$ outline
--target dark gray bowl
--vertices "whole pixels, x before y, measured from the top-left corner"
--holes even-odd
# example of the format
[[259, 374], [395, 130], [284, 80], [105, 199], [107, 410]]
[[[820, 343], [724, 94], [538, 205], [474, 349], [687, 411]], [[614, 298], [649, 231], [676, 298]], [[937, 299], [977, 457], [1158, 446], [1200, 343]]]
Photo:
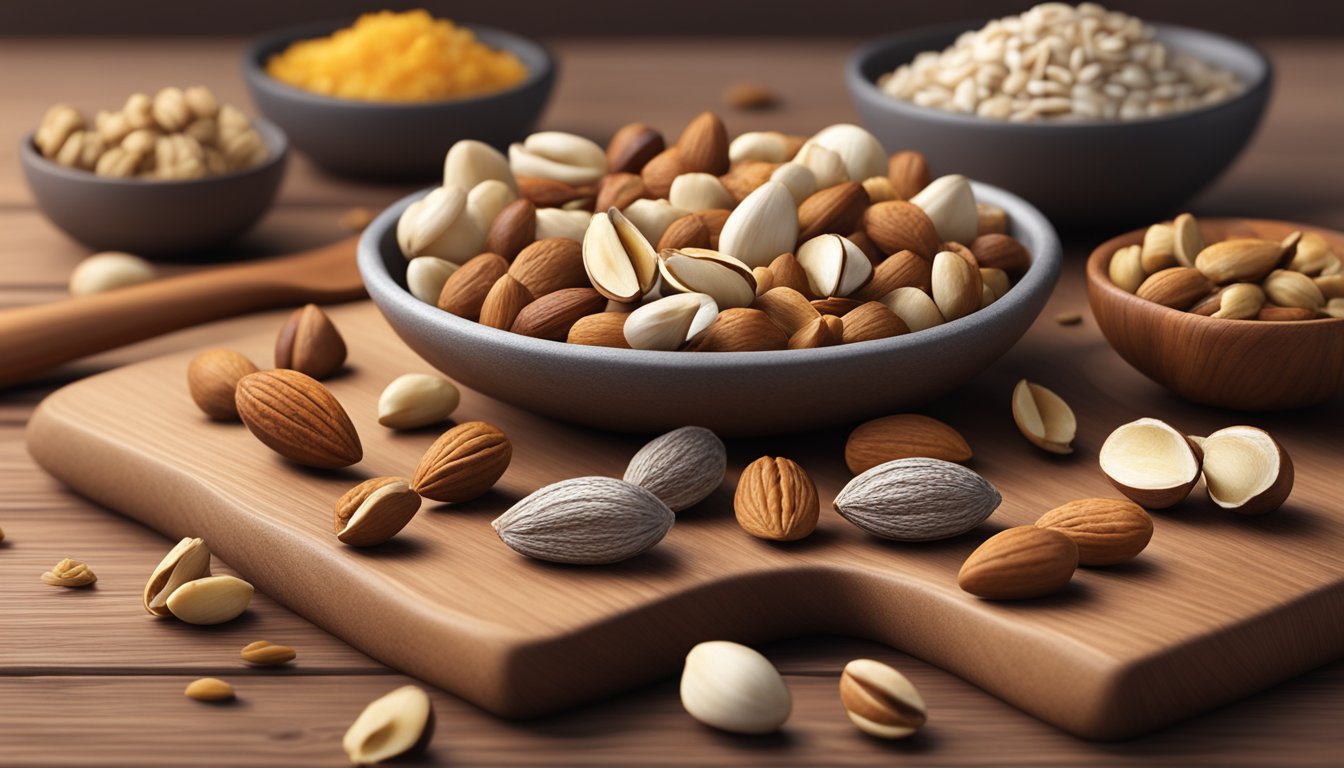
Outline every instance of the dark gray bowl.
[[962, 23], [910, 31], [875, 41], [856, 52], [849, 61], [846, 78], [851, 97], [867, 128], [891, 151], [913, 149], [925, 153], [936, 176], [955, 172], [1011, 189], [1036, 206], [1061, 228], [1110, 227], [1154, 221], [1172, 213], [1225, 170], [1244, 148], [1262, 118], [1271, 89], [1273, 68], [1257, 48], [1219, 35], [1171, 25], [1153, 24], [1158, 39], [1174, 51], [1187, 53], [1236, 73], [1247, 86], [1241, 94], [1224, 103], [1165, 117], [1122, 122], [1012, 123], [922, 107], [880, 92], [875, 81], [924, 50], [943, 50], [962, 32], [982, 25]]
[[20, 141], [19, 156], [26, 180], [42, 212], [66, 234], [95, 250], [120, 250], [144, 256], [180, 257], [217, 248], [251, 228], [270, 207], [283, 177], [288, 155], [288, 142], [282, 130], [263, 119], [253, 118], [253, 124], [268, 148], [268, 158], [259, 165], [238, 172], [183, 181], [111, 178], [62, 166], [41, 156], [33, 144], [31, 132]]
[[977, 199], [1003, 207], [1011, 218], [1012, 232], [1034, 255], [1027, 274], [1000, 300], [968, 317], [905, 336], [820, 349], [761, 352], [699, 353], [642, 351], [583, 346], [529, 338], [459, 318], [416, 299], [405, 288], [406, 263], [395, 240], [396, 218], [424, 191], [403, 199], [378, 216], [361, 237], [357, 259], [368, 293], [403, 340], [432, 365], [463, 384], [517, 406], [558, 419], [612, 431], [646, 433], [695, 424], [729, 436], [777, 434], [809, 430], [917, 407], [964, 384], [1007, 351], [1039, 315], [1058, 278], [1063, 255], [1055, 230], [1037, 210], [1019, 198], [989, 185], [975, 184]]
[[266, 75], [264, 62], [294, 41], [327, 35], [349, 23], [329, 22], [283, 30], [258, 39], [249, 45], [243, 58], [243, 76], [258, 110], [285, 129], [294, 145], [324, 169], [344, 176], [381, 180], [426, 180], [440, 175], [447, 150], [459, 139], [480, 139], [501, 149], [529, 133], [546, 105], [554, 83], [556, 68], [553, 58], [543, 46], [525, 38], [494, 28], [468, 25], [482, 43], [514, 53], [529, 70], [523, 82], [505, 91], [462, 99], [406, 104], [370, 102], [330, 97], [291, 87]]

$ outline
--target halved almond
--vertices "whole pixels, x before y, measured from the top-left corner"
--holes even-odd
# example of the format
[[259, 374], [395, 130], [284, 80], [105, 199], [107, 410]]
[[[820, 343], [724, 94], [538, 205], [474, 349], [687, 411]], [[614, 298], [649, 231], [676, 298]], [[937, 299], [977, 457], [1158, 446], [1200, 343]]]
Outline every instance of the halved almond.
[[1203, 440], [1203, 471], [1209, 498], [1219, 507], [1247, 515], [1258, 515], [1274, 511], [1284, 503], [1291, 492], [1294, 480], [1293, 464], [1286, 451], [1268, 432], [1251, 426], [1233, 426], [1213, 432]]
[[703, 293], [711, 296], [720, 309], [747, 307], [756, 299], [756, 281], [751, 268], [736, 258], [712, 250], [700, 248], [666, 249], [659, 254], [658, 267], [665, 283], [664, 292], [668, 288], [681, 293]]
[[613, 208], [606, 212], [593, 215], [585, 233], [582, 247], [584, 267], [594, 288], [609, 299], [622, 302], [636, 301], [651, 290], [657, 278], [657, 260], [655, 251], [643, 234], [619, 211]]
[[806, 241], [798, 248], [797, 259], [807, 276], [810, 289], [815, 294], [821, 297], [847, 296], [862, 287], [872, 276], [872, 264], [859, 247], [843, 236], [831, 234], [823, 234]]
[[670, 351], [678, 349], [688, 340], [708, 327], [718, 314], [718, 307], [709, 295], [701, 293], [683, 293], [662, 298], [644, 305], [628, 314], [622, 331], [626, 340], [632, 349]]
[[1076, 433], [1076, 417], [1066, 402], [1051, 390], [1023, 379], [1015, 387], [1012, 399], [1012, 409], [1014, 420], [1022, 434], [1031, 442], [1044, 450], [1059, 454], [1073, 453], [1071, 445]]
[[1162, 509], [1172, 507], [1185, 499], [1199, 479], [1203, 457], [1201, 449], [1183, 434], [1165, 422], [1150, 418], [1142, 418], [1119, 427], [1110, 434], [1099, 451], [1099, 463], [1103, 472], [1117, 489], [1130, 499], [1148, 509]]

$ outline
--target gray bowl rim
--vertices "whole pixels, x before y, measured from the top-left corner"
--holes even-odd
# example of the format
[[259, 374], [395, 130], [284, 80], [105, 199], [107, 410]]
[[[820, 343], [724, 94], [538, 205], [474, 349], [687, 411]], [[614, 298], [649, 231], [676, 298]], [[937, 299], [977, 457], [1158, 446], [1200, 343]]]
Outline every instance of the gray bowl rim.
[[468, 28], [477, 36], [496, 48], [506, 48], [517, 55], [522, 50], [542, 63], [540, 67], [530, 67], [524, 80], [505, 89], [461, 98], [411, 102], [377, 101], [341, 98], [317, 93], [292, 86], [275, 79], [265, 72], [263, 58], [280, 48], [299, 40], [322, 36], [352, 25], [354, 18], [309, 23], [281, 28], [252, 39], [246, 46], [242, 62], [242, 67], [245, 80], [277, 97], [307, 103], [314, 106], [411, 111], [460, 106], [487, 105], [493, 101], [509, 98], [554, 76], [558, 67], [556, 58], [545, 45], [516, 33], [492, 26], [454, 22], [458, 26]]
[[962, 22], [925, 26], [867, 41], [849, 57], [845, 70], [846, 82], [855, 95], [906, 117], [963, 126], [990, 126], [996, 129], [1024, 134], [1065, 130], [1096, 130], [1158, 125], [1232, 109], [1239, 103], [1256, 98], [1273, 85], [1274, 73], [1272, 61], [1257, 45], [1203, 29], [1158, 22], [1144, 22], [1160, 35], [1172, 35], [1196, 38], [1245, 58], [1255, 71], [1255, 75], [1236, 96], [1224, 101], [1190, 110], [1170, 113], [1163, 116], [1111, 121], [1098, 119], [1020, 123], [992, 119], [921, 106], [885, 93], [865, 73], [871, 60], [884, 54], [891, 48], [927, 38], [939, 38], [980, 29], [989, 20]]
[[262, 116], [250, 116], [250, 120], [262, 136], [269, 151], [267, 159], [261, 163], [246, 169], [192, 179], [149, 179], [138, 177], [118, 177], [100, 176], [90, 171], [70, 168], [43, 156], [37, 149], [34, 143], [35, 131], [29, 131], [20, 140], [19, 151], [22, 160], [45, 173], [81, 183], [99, 184], [110, 187], [125, 187], [163, 189], [202, 186], [221, 183], [264, 174], [277, 165], [285, 162], [289, 151], [289, 140], [284, 131], [275, 124]]
[[370, 296], [377, 304], [382, 300], [396, 303], [424, 327], [445, 327], [475, 345], [508, 347], [541, 360], [563, 360], [567, 363], [628, 365], [655, 372], [669, 369], [712, 371], [752, 366], [780, 372], [864, 356], [880, 357], [926, 346], [938, 346], [964, 331], [1002, 321], [1018, 309], [1017, 304], [1036, 292], [1052, 293], [1062, 269], [1063, 253], [1058, 235], [1045, 216], [1024, 199], [992, 185], [972, 181], [978, 201], [1003, 207], [1016, 228], [1037, 233], [1045, 246], [1032, 255], [1032, 263], [1024, 275], [1002, 299], [967, 316], [918, 332], [855, 344], [800, 350], [718, 352], [695, 354], [678, 351], [649, 351], [578, 345], [533, 338], [490, 327], [450, 314], [414, 297], [391, 276], [384, 262], [380, 243], [394, 228], [403, 209], [433, 189], [428, 188], [404, 197], [380, 213], [361, 234], [357, 251], [358, 266]]

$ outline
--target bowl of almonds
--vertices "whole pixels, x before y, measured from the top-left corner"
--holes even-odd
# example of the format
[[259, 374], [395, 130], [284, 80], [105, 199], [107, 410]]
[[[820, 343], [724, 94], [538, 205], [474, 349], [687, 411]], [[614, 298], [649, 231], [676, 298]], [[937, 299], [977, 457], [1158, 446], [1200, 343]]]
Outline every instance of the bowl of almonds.
[[1074, 229], [1141, 222], [1170, 214], [1228, 167], [1248, 142], [1264, 114], [1272, 84], [1272, 66], [1255, 47], [1205, 31], [1154, 23], [1089, 2], [1076, 6], [1052, 2], [982, 24], [960, 24], [907, 31], [872, 42], [852, 55], [847, 72], [848, 89], [864, 124], [889, 146], [921, 150], [935, 165], [1014, 190], [1039, 208], [1057, 225]]
[[1303, 224], [1253, 219], [1196, 219], [1187, 213], [1123, 235], [1098, 246], [1087, 265], [1089, 300], [1098, 325], [1114, 349], [1135, 368], [1186, 399], [1202, 404], [1241, 410], [1281, 410], [1316, 405], [1344, 393], [1344, 274], [1340, 254], [1344, 254], [1344, 234]]
[[460, 141], [446, 153], [444, 185], [405, 198], [381, 214], [362, 235], [358, 261], [370, 295], [402, 338], [426, 360], [465, 385], [540, 414], [604, 429], [644, 433], [692, 424], [727, 434], [768, 434], [806, 430], [912, 407], [959, 387], [1004, 353], [1035, 320], [1057, 279], [1062, 258], [1058, 238], [1041, 213], [1011, 193], [955, 175], [934, 177], [918, 152], [887, 153], [870, 133], [854, 125], [832, 125], [809, 137], [757, 131], [730, 139], [719, 117], [706, 111], [671, 138], [640, 122], [619, 129], [605, 147], [584, 137], [552, 131], [535, 133], [502, 153], [481, 142]]

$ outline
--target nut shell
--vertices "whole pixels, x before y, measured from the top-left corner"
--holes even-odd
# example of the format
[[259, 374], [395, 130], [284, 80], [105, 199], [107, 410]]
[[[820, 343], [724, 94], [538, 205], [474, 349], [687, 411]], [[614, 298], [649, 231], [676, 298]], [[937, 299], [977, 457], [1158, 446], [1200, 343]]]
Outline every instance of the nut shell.
[[624, 480], [649, 490], [675, 512], [680, 512], [701, 502], [720, 486], [726, 471], [726, 449], [722, 441], [711, 431], [702, 427], [688, 426], [674, 430], [652, 440], [640, 449], [631, 460], [624, 474]]
[[1144, 509], [1131, 501], [1114, 499], [1091, 498], [1072, 501], [1048, 511], [1034, 524], [1038, 527], [1051, 529], [1067, 535], [1078, 548], [1078, 564], [1088, 566], [1101, 566], [1117, 564], [1134, 558], [1148, 545], [1153, 532], [1153, 521]]
[[643, 553], [663, 539], [675, 521], [675, 514], [652, 492], [632, 483], [605, 477], [580, 477], [543, 487], [518, 502], [492, 523], [501, 539], [511, 548], [523, 555], [544, 561], [581, 565], [595, 565], [619, 562]]
[[766, 456], [755, 460], [744, 469], [738, 483], [734, 501], [734, 509], [738, 523], [747, 533], [758, 538], [777, 541], [794, 541], [807, 537], [815, 530], [819, 515], [819, 503], [814, 482], [798, 464], [787, 458]]
[[512, 444], [502, 431], [484, 422], [474, 421], [457, 425], [440, 436], [424, 454], [412, 480], [411, 487], [424, 498], [447, 503], [463, 503], [478, 498], [492, 488], [508, 467], [512, 456]]
[[910, 458], [886, 462], [864, 472], [851, 480], [835, 499], [834, 507], [842, 517], [874, 536], [900, 541], [925, 541], [949, 538], [969, 531], [985, 520], [1000, 504], [1001, 496], [995, 487], [975, 472], [957, 464], [931, 458]]
[[362, 547], [376, 546], [390, 540], [407, 525], [420, 508], [421, 498], [403, 477], [379, 477], [364, 481], [345, 493], [337, 502], [334, 509], [333, 528], [339, 541], [351, 546]]
[[360, 439], [344, 408], [322, 384], [307, 375], [291, 370], [280, 369], [249, 374], [238, 383], [236, 402], [240, 418], [257, 439], [278, 454], [305, 466], [328, 469], [349, 466], [360, 461], [363, 455]]

